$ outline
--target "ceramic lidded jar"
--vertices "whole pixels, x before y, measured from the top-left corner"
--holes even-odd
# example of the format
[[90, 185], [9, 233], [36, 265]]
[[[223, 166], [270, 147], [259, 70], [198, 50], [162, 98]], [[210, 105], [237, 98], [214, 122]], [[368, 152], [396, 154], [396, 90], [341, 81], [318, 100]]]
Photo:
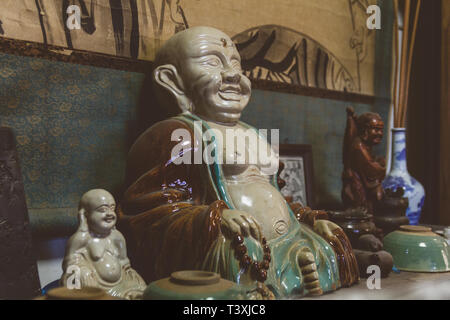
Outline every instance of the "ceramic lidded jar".
[[235, 283], [221, 278], [219, 274], [212, 272], [195, 270], [193, 271], [180, 271], [172, 273], [170, 277], [158, 280], [150, 283], [144, 292], [143, 297], [144, 300], [233, 300], [246, 299], [245, 291], [242, 287]]

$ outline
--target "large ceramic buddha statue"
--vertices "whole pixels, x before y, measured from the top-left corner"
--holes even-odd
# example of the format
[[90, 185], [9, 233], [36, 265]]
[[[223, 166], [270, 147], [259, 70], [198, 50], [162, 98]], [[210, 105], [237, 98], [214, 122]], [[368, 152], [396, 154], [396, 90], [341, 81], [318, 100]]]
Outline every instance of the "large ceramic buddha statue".
[[[230, 38], [221, 31], [207, 27], [194, 27], [178, 33], [168, 40], [159, 51], [155, 60], [154, 82], [159, 103], [169, 110], [177, 109], [179, 114], [153, 125], [136, 140], [128, 155], [126, 177], [128, 186], [121, 203], [119, 225], [127, 240], [130, 258], [137, 271], [149, 282], [164, 277], [177, 270], [200, 269], [217, 272], [224, 278], [246, 285], [264, 283], [278, 298], [293, 294], [304, 295], [316, 295], [350, 285], [358, 280], [358, 271], [349, 241], [338, 226], [324, 218], [326, 214], [296, 205], [289, 205], [279, 191], [274, 163], [279, 164], [275, 151], [265, 161], [250, 161], [259, 146], [268, 144], [267, 139], [253, 128], [238, 120], [251, 95], [251, 82], [242, 72], [239, 53]], [[226, 136], [227, 129], [236, 130], [236, 136], [247, 134], [246, 143], [235, 150], [226, 143], [220, 143], [219, 136]], [[208, 150], [215, 161], [205, 161], [200, 150]], [[236, 160], [239, 155], [251, 155], [242, 161]], [[204, 138], [204, 132], [209, 132], [209, 140]], [[199, 151], [201, 162], [195, 160]]]

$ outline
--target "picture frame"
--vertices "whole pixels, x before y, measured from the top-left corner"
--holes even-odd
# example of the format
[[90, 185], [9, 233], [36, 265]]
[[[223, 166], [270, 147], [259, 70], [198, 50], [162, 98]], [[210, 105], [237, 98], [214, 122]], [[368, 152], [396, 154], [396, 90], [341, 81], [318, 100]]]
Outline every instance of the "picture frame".
[[315, 203], [314, 198], [314, 177], [312, 155], [312, 146], [303, 144], [280, 144], [279, 158], [285, 165], [279, 176], [282, 179], [287, 183], [281, 190], [281, 193], [286, 197], [292, 197], [292, 202], [299, 202], [304, 206], [314, 208]]

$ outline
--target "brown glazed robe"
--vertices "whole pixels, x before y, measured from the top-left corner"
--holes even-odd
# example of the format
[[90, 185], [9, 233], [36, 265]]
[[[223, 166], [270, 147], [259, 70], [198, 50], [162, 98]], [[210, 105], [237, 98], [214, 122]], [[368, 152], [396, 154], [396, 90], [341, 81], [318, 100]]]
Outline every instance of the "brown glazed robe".
[[[126, 173], [126, 180], [129, 186], [119, 207], [119, 229], [125, 234], [130, 258], [134, 267], [143, 277], [147, 283], [168, 276], [172, 272], [178, 270], [199, 269], [212, 243], [220, 232], [221, 212], [226, 206], [225, 202], [217, 200], [210, 182], [200, 164], [185, 164], [175, 165], [171, 158], [172, 148], [180, 142], [171, 140], [172, 131], [180, 128], [187, 129], [194, 138], [193, 130], [184, 122], [174, 119], [169, 119], [156, 124], [144, 132], [136, 141], [129, 152]], [[196, 147], [192, 139], [188, 147], [192, 151]]]

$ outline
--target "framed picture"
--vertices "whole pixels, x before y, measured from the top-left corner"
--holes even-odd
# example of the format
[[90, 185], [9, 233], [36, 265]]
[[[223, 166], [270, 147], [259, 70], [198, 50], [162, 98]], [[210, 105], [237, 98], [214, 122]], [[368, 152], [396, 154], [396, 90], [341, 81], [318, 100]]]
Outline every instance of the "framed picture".
[[290, 144], [280, 144], [280, 159], [284, 164], [284, 168], [280, 174], [280, 178], [284, 180], [286, 184], [281, 190], [282, 194], [286, 197], [292, 198], [292, 202], [299, 202], [304, 206], [308, 206], [314, 209], [314, 198], [313, 189], [314, 191], [313, 178], [312, 147], [310, 145]]

